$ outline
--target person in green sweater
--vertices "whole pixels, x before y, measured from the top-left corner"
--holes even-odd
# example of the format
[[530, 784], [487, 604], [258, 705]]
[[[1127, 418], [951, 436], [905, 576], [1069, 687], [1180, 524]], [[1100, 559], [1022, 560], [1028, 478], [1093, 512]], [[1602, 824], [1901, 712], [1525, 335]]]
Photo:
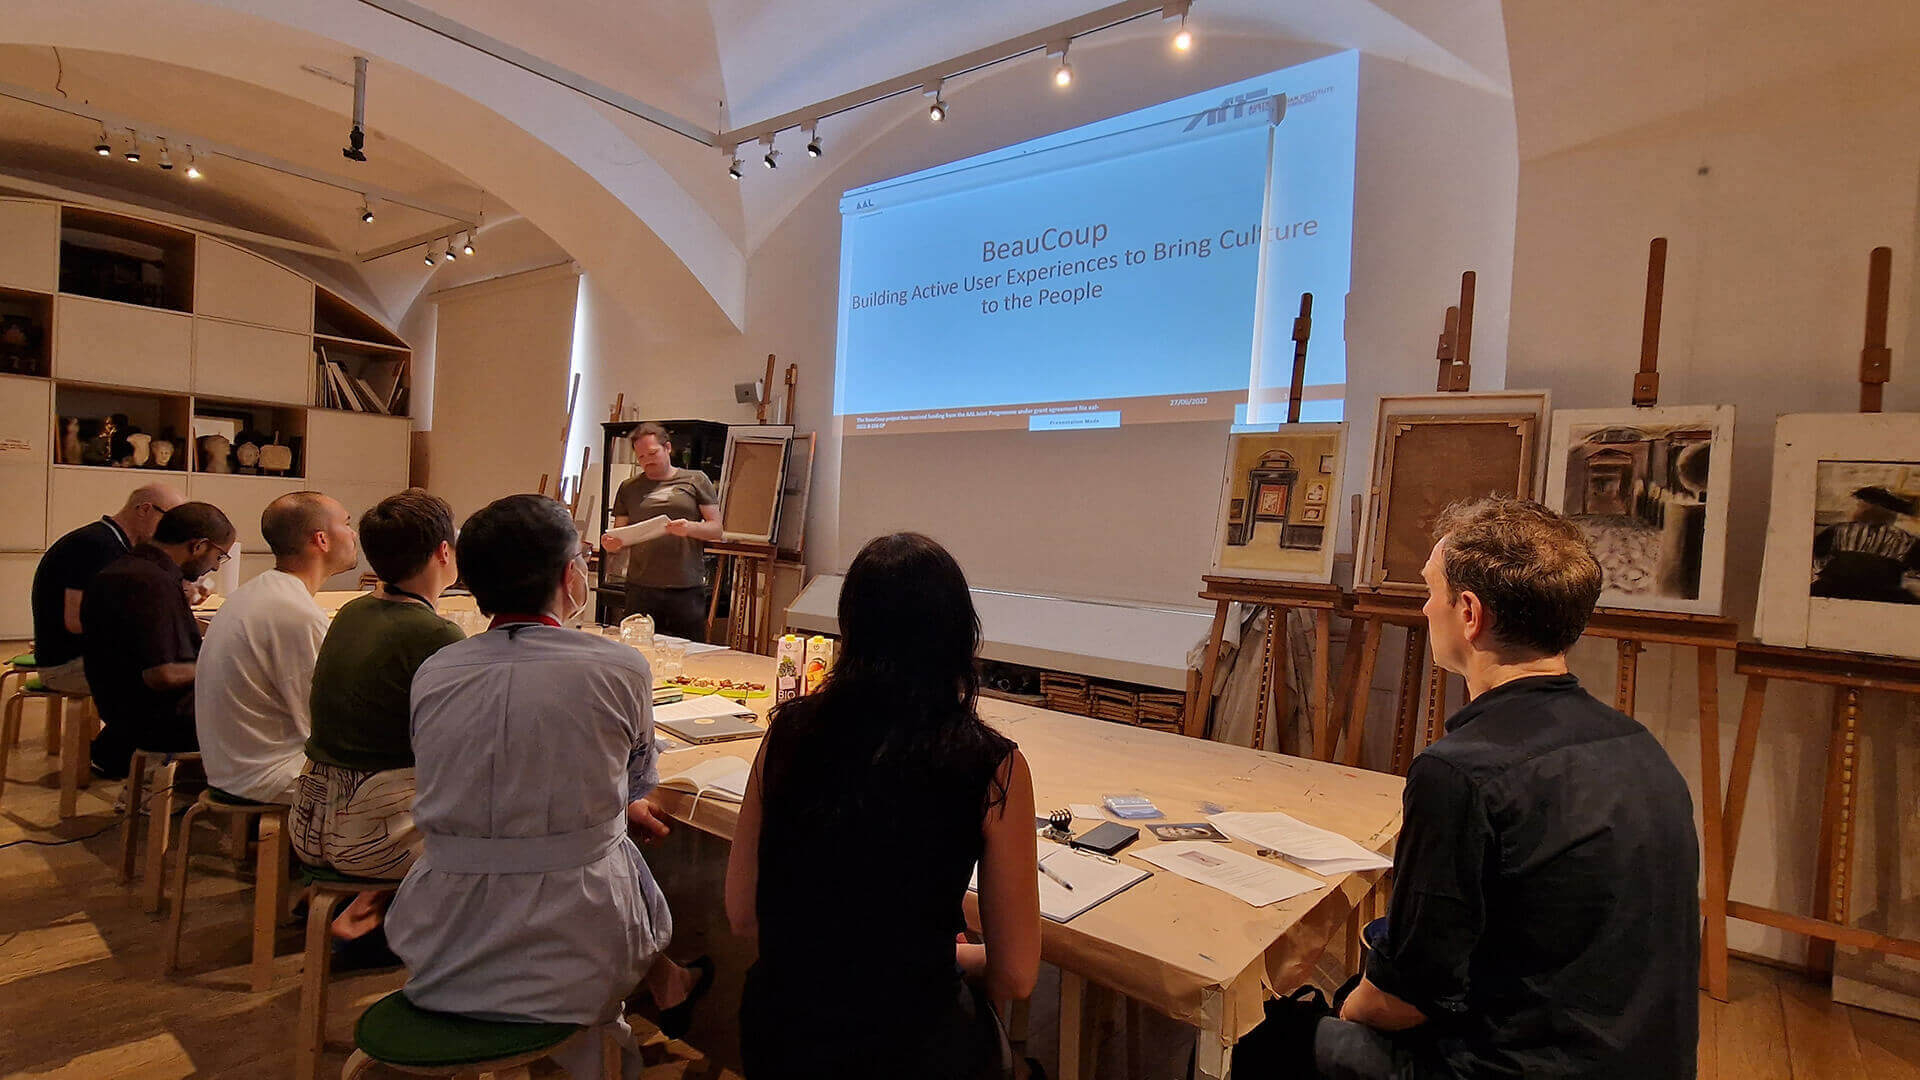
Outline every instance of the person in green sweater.
[[[356, 877], [400, 881], [418, 855], [422, 843], [411, 819], [416, 777], [409, 729], [410, 691], [415, 671], [440, 648], [464, 639], [461, 630], [435, 612], [440, 594], [457, 579], [453, 512], [445, 501], [416, 488], [386, 498], [361, 517], [360, 545], [380, 582], [373, 592], [340, 608], [317, 654], [311, 693], [312, 727], [290, 821], [291, 844], [301, 861]], [[336, 965], [351, 969], [393, 964], [380, 924], [388, 893], [363, 893], [335, 919]]]

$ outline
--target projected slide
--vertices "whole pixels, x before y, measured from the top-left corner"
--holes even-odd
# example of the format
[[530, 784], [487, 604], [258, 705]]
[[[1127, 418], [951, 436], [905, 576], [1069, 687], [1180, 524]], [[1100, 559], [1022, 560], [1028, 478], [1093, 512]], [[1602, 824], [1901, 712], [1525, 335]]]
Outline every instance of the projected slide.
[[1343, 315], [1350, 271], [1357, 54], [1345, 53], [930, 170], [844, 193], [835, 409], [847, 434], [1002, 428], [1069, 430], [1163, 421], [1222, 419], [1259, 424], [1283, 419], [1293, 363], [1292, 325], [1302, 291], [1315, 294], [1303, 419], [1339, 419], [1345, 380]]

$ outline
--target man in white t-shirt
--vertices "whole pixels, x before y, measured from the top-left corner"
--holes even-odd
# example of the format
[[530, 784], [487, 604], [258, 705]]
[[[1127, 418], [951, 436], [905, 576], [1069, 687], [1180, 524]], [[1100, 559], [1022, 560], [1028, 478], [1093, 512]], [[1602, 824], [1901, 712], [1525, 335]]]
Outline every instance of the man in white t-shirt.
[[215, 614], [200, 651], [195, 684], [195, 717], [207, 783], [228, 794], [262, 802], [291, 803], [306, 756], [303, 748], [311, 727], [309, 700], [314, 665], [330, 621], [313, 597], [327, 579], [358, 565], [358, 541], [343, 505], [316, 491], [284, 494], [268, 505], [261, 517], [262, 532], [275, 558], [275, 566], [238, 588]]

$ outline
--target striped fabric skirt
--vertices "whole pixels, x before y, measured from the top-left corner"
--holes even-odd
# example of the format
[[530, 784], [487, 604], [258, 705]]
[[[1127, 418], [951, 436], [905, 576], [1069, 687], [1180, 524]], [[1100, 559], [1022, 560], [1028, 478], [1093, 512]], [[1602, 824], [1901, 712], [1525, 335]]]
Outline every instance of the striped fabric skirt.
[[355, 770], [309, 760], [299, 780], [290, 820], [290, 843], [300, 859], [309, 865], [324, 866], [351, 876], [393, 880], [403, 879], [422, 847], [411, 813], [415, 791], [414, 768], [379, 771]]

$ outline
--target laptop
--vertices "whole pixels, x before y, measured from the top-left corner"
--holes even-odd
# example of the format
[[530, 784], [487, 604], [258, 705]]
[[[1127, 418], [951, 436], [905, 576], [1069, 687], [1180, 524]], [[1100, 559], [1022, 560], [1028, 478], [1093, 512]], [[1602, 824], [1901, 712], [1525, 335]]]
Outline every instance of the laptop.
[[656, 719], [656, 727], [686, 742], [697, 745], [762, 736], [766, 730], [748, 717], [724, 716], [710, 716], [685, 719]]

